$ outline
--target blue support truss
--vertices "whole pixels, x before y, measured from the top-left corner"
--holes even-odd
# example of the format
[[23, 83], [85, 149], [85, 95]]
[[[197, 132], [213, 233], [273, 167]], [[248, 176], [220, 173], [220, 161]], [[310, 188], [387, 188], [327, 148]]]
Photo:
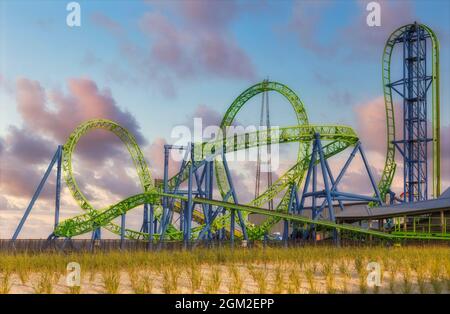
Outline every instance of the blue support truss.
[[[59, 145], [52, 159], [33, 196], [14, 233], [12, 237], [13, 243], [18, 237], [29, 215], [32, 210], [35, 203], [43, 189], [48, 178], [55, 164], [57, 164], [56, 192], [55, 201], [55, 212], [54, 225], [56, 226], [59, 222], [60, 201], [61, 185], [61, 166], [62, 154], [63, 146]], [[51, 234], [49, 238], [53, 237]]]
[[[141, 232], [148, 234], [148, 248], [152, 247], [156, 238], [161, 245], [168, 233], [168, 229], [178, 224], [183, 236], [183, 240], [186, 248], [201, 241], [224, 240], [229, 240], [233, 247], [236, 236], [236, 228], [240, 228], [243, 240], [248, 240], [247, 228], [241, 211], [227, 208], [227, 205], [217, 206], [196, 201], [198, 198], [213, 199], [214, 175], [214, 158], [208, 156], [200, 160], [195, 160], [194, 145], [190, 144], [186, 146], [164, 145], [164, 176], [162, 189], [165, 194], [162, 198], [162, 212], [155, 213], [153, 204], [144, 204], [142, 219]], [[363, 201], [381, 204], [381, 200], [379, 192], [360, 142], [357, 142], [346, 162], [335, 179], [324, 153], [320, 136], [317, 132], [313, 141], [311, 157], [304, 186], [300, 198], [298, 192], [299, 187], [294, 183], [289, 186], [289, 197], [288, 212], [294, 214], [302, 214], [303, 211], [311, 209], [311, 218], [316, 219], [327, 219], [335, 221], [334, 205], [335, 201], [343, 211], [343, 201]], [[358, 152], [360, 154], [374, 191], [373, 197], [339, 191], [338, 186], [350, 164]], [[12, 237], [13, 242], [17, 239], [54, 166], [56, 165], [56, 189], [54, 226], [59, 225], [61, 184], [61, 163], [63, 152], [63, 147], [59, 145], [24, 214]], [[229, 190], [222, 198], [222, 202], [239, 204], [237, 195], [226, 156], [223, 150], [219, 156], [215, 152], [214, 157], [221, 157]], [[180, 164], [178, 173], [169, 181], [169, 154], [172, 149], [184, 151], [184, 159]], [[126, 215], [124, 211], [121, 216], [120, 248], [125, 249], [126, 223]], [[101, 226], [96, 226], [92, 232], [91, 239], [91, 245], [92, 249], [101, 243]], [[217, 230], [212, 228], [217, 218], [224, 219], [229, 219], [229, 231], [223, 227]], [[282, 238], [286, 245], [289, 238], [289, 221], [285, 219], [283, 223], [283, 234]], [[186, 196], [185, 200], [177, 200], [173, 197], [168, 197], [167, 194]], [[308, 231], [309, 236], [315, 238], [315, 227], [313, 224]], [[318, 173], [322, 176], [323, 188], [318, 188]], [[311, 208], [305, 207], [305, 201], [311, 197]], [[56, 238], [52, 233], [48, 240]], [[324, 218], [324, 212], [329, 214]], [[295, 233], [297, 226], [293, 225]]]
[[[227, 230], [222, 229], [215, 231], [212, 230], [212, 225], [216, 218], [220, 217], [226, 213], [227, 209], [223, 207], [214, 208], [211, 204], [198, 204], [194, 202], [194, 197], [200, 198], [213, 199], [214, 161], [206, 158], [199, 161], [194, 159], [195, 154], [194, 150], [194, 146], [191, 144], [186, 146], [165, 145], [164, 162], [164, 182], [163, 191], [167, 193], [187, 196], [187, 201], [182, 201], [179, 203], [178, 218], [174, 219], [174, 212], [175, 200], [172, 198], [163, 197], [163, 212], [159, 231], [160, 237], [160, 241], [163, 241], [165, 233], [169, 224], [175, 224], [178, 222], [183, 235], [183, 240], [186, 248], [195, 239], [192, 231], [193, 215], [195, 211], [199, 211], [204, 218], [203, 227], [196, 236], [196, 242], [201, 241], [217, 239], [222, 240], [226, 238]], [[248, 237], [244, 219], [240, 211], [230, 210], [230, 221], [229, 240], [233, 244], [235, 240], [235, 230], [237, 226], [241, 229], [243, 237], [246, 241]], [[169, 154], [172, 149], [185, 151], [185, 155], [178, 172], [176, 176], [170, 180], [176, 183], [170, 187], [168, 178], [169, 168]], [[225, 202], [231, 199], [233, 203], [238, 203], [238, 197], [235, 191], [225, 154], [221, 153], [226, 176], [230, 189], [223, 199]], [[181, 188], [182, 175], [188, 173], [187, 180], [187, 187]]]
[[[343, 201], [356, 201], [373, 202], [380, 205], [382, 204], [379, 190], [376, 184], [360, 142], [357, 142], [350, 155], [335, 180], [327, 160], [324, 156], [323, 148], [319, 134], [317, 133], [314, 140], [311, 157], [300, 202], [297, 202], [298, 206], [294, 211], [300, 214], [307, 209], [311, 209], [311, 217], [314, 219], [328, 219], [335, 222], [334, 201], [344, 211], [344, 206]], [[338, 189], [338, 186], [355, 156], [359, 152], [362, 159], [364, 166], [370, 181], [375, 196], [373, 197], [351, 193], [343, 192]], [[319, 166], [323, 179], [323, 188], [318, 190], [317, 181], [317, 174]], [[312, 225], [308, 234], [315, 239], [315, 229]], [[311, 207], [305, 208], [305, 200], [311, 198]], [[324, 217], [324, 209], [327, 208], [328, 216]], [[319, 207], [318, 204], [318, 199], [323, 199]], [[336, 231], [333, 237], [337, 237]], [[293, 196], [290, 201], [293, 202]]]

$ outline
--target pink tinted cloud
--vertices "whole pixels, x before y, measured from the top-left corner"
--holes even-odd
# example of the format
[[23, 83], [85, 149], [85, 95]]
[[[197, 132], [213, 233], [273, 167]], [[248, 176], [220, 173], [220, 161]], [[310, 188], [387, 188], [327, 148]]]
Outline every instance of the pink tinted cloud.
[[[166, 140], [162, 138], [158, 137], [145, 149], [145, 154], [147, 158], [151, 165], [152, 173], [153, 177], [161, 179], [163, 178], [164, 166], [164, 145], [167, 144]], [[171, 167], [172, 172], [168, 175], [174, 175], [176, 167]]]
[[[19, 198], [31, 198], [42, 176], [54, 153], [56, 149], [56, 145], [52, 142], [36, 134], [27, 129], [19, 128], [15, 126], [10, 126], [3, 140], [3, 149], [0, 158], [0, 194], [6, 198], [11, 196]], [[41, 194], [41, 199], [50, 199], [54, 194], [54, 180], [51, 178], [47, 183], [46, 187]]]
[[251, 60], [247, 55], [237, 44], [234, 38], [227, 29], [236, 13], [236, 5], [232, 2], [186, 1], [169, 11], [181, 18], [183, 25], [179, 25], [169, 18], [166, 11], [154, 11], [145, 13], [140, 24], [143, 32], [155, 40], [151, 47], [152, 55], [163, 64], [175, 70], [178, 74], [187, 75], [193, 75], [199, 72], [233, 78], [242, 78], [246, 79], [254, 77], [254, 70]]
[[4, 151], [5, 147], [4, 141], [0, 136], [0, 158], [1, 156]]
[[[354, 109], [356, 114], [357, 128], [357, 132], [365, 148], [385, 155], [386, 149], [386, 118], [384, 96], [380, 96], [361, 104], [357, 105]], [[401, 125], [401, 115], [400, 106], [396, 103], [394, 103], [395, 121], [396, 126]], [[400, 128], [396, 127], [396, 136], [400, 136]]]
[[24, 163], [38, 164], [50, 159], [55, 150], [53, 142], [34, 133], [33, 130], [20, 128], [13, 126], [9, 126], [7, 135], [5, 137], [5, 145], [8, 146], [8, 152], [14, 156], [19, 156]]
[[194, 118], [198, 118], [202, 119], [202, 121], [203, 127], [212, 126], [219, 126], [221, 122], [222, 118], [222, 114], [210, 106], [204, 105], [198, 105], [195, 109], [193, 113], [189, 118], [188, 120], [188, 124], [192, 125], [192, 122]]
[[[124, 111], [117, 106], [109, 90], [100, 90], [94, 82], [88, 79], [72, 79], [68, 81], [68, 94], [55, 90], [47, 92], [38, 82], [26, 79], [19, 79], [16, 86], [17, 92], [17, 103], [18, 111], [25, 124], [29, 129], [51, 137], [63, 144], [74, 128], [86, 120], [98, 118], [108, 119], [118, 122], [129, 130], [136, 138], [139, 144], [144, 144], [145, 140], [135, 119], [129, 112]], [[80, 145], [79, 149], [93, 160], [102, 160], [110, 155], [114, 155], [114, 151], [120, 143], [114, 140], [113, 136], [106, 132], [96, 132]], [[47, 106], [50, 101], [54, 104], [54, 109]]]
[[230, 21], [236, 17], [238, 8], [236, 1], [219, 1], [197, 0], [186, 0], [180, 3], [179, 10], [189, 24], [197, 28], [221, 29], [226, 28]]
[[1, 194], [0, 197], [0, 209], [7, 210], [16, 210], [17, 208], [3, 196]]
[[121, 25], [112, 19], [105, 15], [99, 12], [96, 12], [91, 15], [91, 21], [96, 24], [101, 26], [106, 29], [107, 29], [111, 32], [116, 34], [117, 35], [122, 35], [123, 31], [123, 29]]
[[446, 190], [445, 189], [450, 187], [450, 125], [446, 125], [441, 127], [441, 165], [442, 187], [442, 192]]
[[151, 82], [166, 96], [171, 97], [176, 96], [176, 88], [182, 79], [191, 79], [203, 76], [231, 79], [241, 79], [245, 80], [254, 79], [256, 71], [250, 58], [237, 41], [230, 29], [230, 25], [239, 12], [239, 8], [234, 1], [185, 1], [177, 3], [165, 2], [160, 3], [150, 2], [152, 9], [143, 13], [138, 22], [139, 28], [148, 40], [137, 43], [128, 36], [124, 31], [118, 32], [118, 23], [100, 13], [96, 13], [92, 19], [95, 23], [111, 32], [117, 40], [122, 54], [127, 63], [134, 71], [130, 75], [134, 78], [120, 81]]
[[199, 38], [200, 40], [195, 50], [200, 62], [206, 70], [212, 73], [216, 73], [225, 77], [234, 78], [234, 77], [241, 78], [251, 79], [255, 77], [254, 69], [251, 60], [247, 55], [237, 44], [234, 39], [228, 39], [224, 36], [217, 35], [206, 31], [205, 34]]
[[172, 70], [178, 75], [185, 77], [192, 76], [195, 70], [193, 57], [190, 52], [190, 41], [189, 34], [178, 30], [175, 25], [171, 23], [168, 17], [159, 12], [146, 12], [140, 21], [141, 29], [154, 41], [150, 47], [151, 55], [160, 65]]
[[[115, 121], [124, 126], [136, 137], [140, 145], [145, 145], [146, 142], [134, 117], [129, 113], [118, 107], [108, 89], [100, 90], [94, 82], [88, 79], [69, 79], [67, 92], [55, 90], [47, 90], [37, 81], [22, 78], [18, 80], [15, 87], [18, 112], [22, 120], [22, 127], [10, 126], [5, 136], [0, 139], [1, 166], [0, 189], [1, 193], [7, 199], [12, 197], [28, 201], [33, 193], [54, 153], [58, 144], [63, 144], [76, 126], [89, 119], [96, 118], [105, 118]], [[82, 138], [75, 153], [74, 165], [79, 186], [90, 199], [96, 197], [98, 189], [103, 190], [120, 197], [127, 196], [138, 192], [135, 177], [129, 175], [125, 170], [133, 167], [130, 156], [118, 138], [106, 131], [93, 131]], [[54, 197], [54, 180], [51, 176], [40, 198], [49, 200]]]
[[[384, 157], [386, 153], [386, 120], [384, 98], [380, 96], [355, 107], [357, 126], [356, 130], [365, 150], [368, 154], [373, 170], [375, 176], [379, 176], [384, 166]], [[443, 189], [450, 187], [450, 125], [441, 126], [441, 173]], [[396, 138], [400, 139], [402, 135], [402, 107], [396, 102], [394, 108], [396, 131]], [[401, 191], [402, 182], [399, 174], [403, 172], [400, 154], [396, 152], [398, 166], [396, 171], [397, 175], [394, 179], [393, 186], [397, 191]], [[362, 164], [360, 163], [349, 170], [364, 176], [363, 171]], [[429, 123], [429, 133], [431, 136], [431, 123]], [[376, 153], [383, 158], [379, 158], [372, 153]], [[431, 146], [429, 146], [429, 151], [431, 155]], [[352, 185], [354, 181], [349, 181]]]

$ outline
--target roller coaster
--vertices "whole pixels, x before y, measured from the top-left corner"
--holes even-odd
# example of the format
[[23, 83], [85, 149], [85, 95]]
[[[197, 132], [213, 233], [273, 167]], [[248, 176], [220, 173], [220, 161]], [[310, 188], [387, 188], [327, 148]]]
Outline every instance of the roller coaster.
[[[394, 46], [399, 42], [416, 43], [425, 38], [431, 38], [433, 59], [432, 74], [424, 78], [427, 88], [432, 85], [433, 128], [433, 195], [440, 195], [439, 117], [439, 43], [433, 31], [423, 24], [408, 24], [394, 31], [387, 41], [383, 56], [383, 82], [387, 127], [387, 150], [385, 166], [380, 181], [376, 183], [357, 133], [350, 126], [310, 124], [304, 105], [296, 93], [287, 86], [278, 82], [266, 80], [252, 86], [239, 95], [226, 112], [220, 125], [224, 136], [210, 141], [182, 146], [166, 145], [164, 149], [164, 180], [155, 184], [144, 156], [133, 135], [118, 123], [103, 119], [95, 119], [84, 122], [75, 129], [63, 146], [59, 146], [41, 182], [12, 238], [17, 238], [53, 167], [57, 167], [55, 218], [55, 227], [49, 239], [62, 238], [68, 239], [92, 232], [92, 240], [101, 239], [101, 227], [125, 239], [145, 240], [151, 242], [168, 240], [192, 242], [216, 239], [233, 241], [237, 238], [244, 240], [259, 240], [267, 236], [273, 226], [280, 222], [284, 223], [283, 240], [290, 238], [289, 227], [295, 229], [304, 238], [316, 238], [316, 230], [325, 230], [330, 237], [337, 238], [344, 235], [357, 236], [365, 235], [390, 240], [411, 238], [410, 235], [379, 231], [348, 224], [335, 223], [335, 205], [345, 211], [345, 202], [360, 201], [369, 203], [371, 207], [382, 206], [386, 201], [386, 195], [394, 195], [390, 188], [396, 171], [395, 151], [402, 145], [409, 148], [400, 151], [410, 165], [405, 168], [405, 199], [399, 201], [415, 201], [414, 197], [406, 199], [406, 195], [421, 195], [419, 199], [426, 197], [426, 189], [412, 183], [419, 175], [419, 181], [426, 185], [427, 177], [408, 158], [417, 152], [411, 145], [418, 140], [410, 137], [397, 142], [395, 136], [394, 104], [392, 92], [401, 84], [408, 90], [414, 79], [391, 82], [390, 65]], [[139, 178], [142, 193], [131, 196], [115, 204], [99, 209], [92, 205], [80, 189], [74, 175], [72, 160], [78, 141], [86, 134], [93, 129], [101, 129], [111, 132], [121, 140], [131, 156]], [[282, 175], [263, 192], [247, 204], [240, 204], [228, 164], [227, 154], [249, 149], [285, 143], [299, 143], [296, 163]], [[278, 93], [287, 99], [295, 113], [297, 125], [278, 128], [269, 128], [229, 136], [226, 131], [232, 125], [237, 115], [246, 103], [255, 96], [268, 91]], [[362, 158], [373, 192], [370, 196], [341, 191], [339, 185], [356, 154]], [[61, 183], [62, 176], [74, 199], [86, 213], [63, 221], [59, 220]], [[143, 222], [140, 230], [126, 229], [126, 212], [144, 205]], [[182, 151], [186, 154], [176, 175], [169, 178], [169, 152], [174, 149]], [[351, 151], [337, 177], [333, 176], [328, 160], [343, 153]], [[450, 239], [448, 236], [429, 235], [413, 235], [413, 239]], [[407, 102], [415, 102], [426, 108], [426, 99], [412, 100], [411, 90], [409, 95], [401, 94]], [[259, 214], [266, 218], [261, 224], [250, 223], [250, 214]], [[221, 199], [213, 199], [214, 179]], [[263, 207], [271, 202], [277, 204], [273, 210]], [[323, 187], [318, 186], [317, 177], [320, 172]], [[116, 218], [121, 218], [120, 226], [112, 222]], [[418, 118], [410, 112], [406, 119]], [[425, 138], [419, 138], [418, 143], [429, 141]], [[411, 122], [411, 129], [417, 125]], [[427, 162], [426, 157], [419, 164]], [[306, 206], [308, 199], [311, 206]]]

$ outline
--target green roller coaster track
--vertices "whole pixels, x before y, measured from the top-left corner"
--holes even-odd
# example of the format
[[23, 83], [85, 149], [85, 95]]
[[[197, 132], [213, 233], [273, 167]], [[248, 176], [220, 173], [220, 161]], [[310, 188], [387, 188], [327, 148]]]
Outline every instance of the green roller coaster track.
[[[385, 199], [393, 180], [397, 166], [395, 160], [395, 147], [393, 143], [395, 140], [395, 122], [394, 107], [391, 84], [391, 61], [392, 55], [396, 41], [405, 31], [414, 24], [409, 24], [398, 28], [391, 34], [386, 43], [382, 58], [382, 78], [385, 104], [387, 128], [387, 148], [385, 164], [381, 179], [379, 183], [379, 188], [382, 199]], [[432, 45], [432, 122], [433, 144], [432, 152], [433, 154], [433, 163], [432, 167], [433, 179], [433, 197], [439, 197], [441, 188], [440, 185], [440, 95], [439, 87], [440, 81], [439, 56], [439, 42], [437, 37], [433, 30], [424, 24], [419, 24], [419, 26], [424, 28], [430, 36]]]
[[[115, 122], [106, 120], [92, 120], [84, 123], [75, 129], [64, 146], [62, 167], [65, 181], [71, 193], [82, 209], [86, 210], [85, 214], [64, 221], [55, 228], [54, 233], [57, 236], [71, 237], [91, 231], [99, 227], [103, 227], [116, 234], [121, 234], [121, 228], [112, 222], [113, 219], [135, 207], [145, 200], [153, 205], [158, 203], [154, 196], [162, 194], [153, 185], [151, 175], [143, 155], [132, 134]], [[258, 207], [273, 199], [283, 191], [286, 191], [277, 208], [276, 212], [281, 213], [287, 211], [286, 199], [290, 199], [289, 188], [292, 184], [300, 185], [310, 159], [309, 148], [315, 133], [320, 133], [321, 139], [329, 142], [324, 148], [325, 156], [328, 158], [337, 154], [350, 146], [355, 145], [358, 140], [356, 133], [349, 127], [343, 126], [309, 125], [305, 109], [299, 97], [285, 85], [275, 82], [264, 81], [249, 88], [236, 99], [230, 107], [222, 122], [221, 127], [225, 128], [231, 125], [235, 116], [246, 102], [252, 97], [266, 90], [276, 91], [286, 97], [291, 104], [296, 114], [298, 122], [297, 126], [280, 128], [243, 134], [237, 138], [220, 140], [201, 144], [201, 150], [205, 152], [212, 147], [223, 147], [228, 152], [264, 145], [294, 142], [298, 142], [300, 147], [296, 164], [277, 180], [263, 193], [256, 199], [250, 202], [249, 206]], [[127, 148], [136, 167], [143, 193], [135, 196], [103, 209], [97, 210], [88, 201], [79, 188], [73, 173], [71, 160], [78, 141], [82, 136], [92, 129], [104, 129], [110, 131], [120, 138]], [[249, 237], [257, 238], [268, 230], [274, 224], [282, 218], [274, 213], [262, 224], [258, 226], [249, 225]], [[229, 189], [222, 164], [217, 157], [215, 164], [217, 182], [222, 195], [226, 194]], [[147, 238], [148, 234], [133, 230], [125, 229], [125, 236], [132, 239]], [[166, 232], [169, 239], [180, 239], [182, 234], [171, 224]], [[216, 228], [221, 227], [227, 224], [228, 216], [221, 216], [215, 223]], [[193, 234], [202, 229], [201, 225], [193, 229]], [[182, 180], [188, 179], [186, 172], [181, 175]], [[169, 186], [173, 186], [175, 177], [169, 180]], [[196, 221], [201, 223], [201, 215], [197, 217]], [[149, 195], [153, 195], [152, 199], [148, 199]]]
[[[111, 221], [135, 207], [145, 204], [155, 204], [157, 220], [161, 215], [161, 196], [186, 201], [184, 196], [165, 193], [153, 185], [153, 181], [144, 157], [133, 135], [113, 121], [98, 119], [85, 122], [75, 129], [63, 147], [62, 167], [65, 181], [72, 195], [79, 205], [86, 213], [63, 221], [54, 229], [54, 235], [68, 238], [89, 232], [102, 227], [116, 234], [121, 234], [121, 228]], [[356, 144], [359, 140], [353, 129], [347, 126], [329, 125], [313, 125], [309, 124], [305, 108], [299, 97], [287, 86], [277, 82], [264, 81], [249, 88], [236, 98], [227, 111], [221, 123], [225, 135], [227, 127], [231, 126], [237, 114], [249, 99], [265, 91], [273, 91], [279, 93], [288, 100], [295, 112], [297, 120], [297, 126], [286, 127], [237, 135], [212, 142], [196, 144], [195, 152], [201, 151], [204, 156], [211, 154], [211, 148], [219, 147], [226, 152], [232, 152], [257, 146], [295, 142], [299, 143], [297, 162], [281, 176], [257, 198], [245, 205], [234, 204], [233, 199], [229, 198], [227, 202], [198, 198], [193, 199], [195, 203], [220, 206], [228, 210], [227, 214], [216, 219], [212, 227], [216, 228], [227, 227], [229, 222], [229, 210], [233, 209], [242, 211], [247, 227], [249, 238], [258, 239], [276, 223], [282, 219], [298, 222], [393, 239], [411, 237], [407, 235], [390, 234], [361, 228], [350, 225], [338, 224], [329, 221], [313, 220], [297, 215], [288, 214], [287, 209], [293, 185], [299, 187], [310, 162], [311, 154], [310, 149], [315, 133], [320, 134], [320, 139], [328, 142], [323, 148], [325, 157], [329, 158]], [[106, 208], [96, 209], [90, 204], [79, 188], [72, 171], [72, 155], [80, 138], [92, 129], [102, 129], [112, 132], [125, 144], [135, 165], [142, 189], [142, 193], [127, 198]], [[394, 107], [392, 98], [390, 65], [395, 39], [410, 25], [405, 25], [392, 33], [386, 44], [383, 55], [383, 86], [386, 112], [387, 130], [387, 149], [385, 165], [378, 187], [383, 200], [389, 191], [396, 170], [394, 141], [395, 133]], [[440, 194], [439, 121], [439, 43], [435, 34], [429, 27], [421, 24], [428, 32], [432, 40], [433, 56], [433, 188], [435, 196]], [[215, 166], [217, 185], [222, 196], [227, 195], [230, 189], [223, 164], [219, 158], [215, 158]], [[180, 240], [183, 234], [174, 225], [170, 224], [165, 234], [169, 239]], [[268, 217], [261, 225], [253, 225], [248, 222], [248, 213], [257, 213]], [[131, 239], [148, 239], [148, 233], [125, 229], [125, 237]], [[174, 187], [178, 177], [183, 181], [187, 180], [189, 167], [185, 167], [183, 172], [169, 179], [169, 189]], [[193, 236], [203, 228], [203, 218], [201, 213], [194, 211], [193, 219], [200, 225], [192, 229]], [[284, 192], [275, 210], [270, 211], [261, 207], [277, 197]], [[417, 239], [433, 239], [431, 235], [422, 235], [413, 237]], [[175, 204], [174, 210], [179, 210], [180, 205]]]
[[[112, 223], [111, 221], [131, 209], [142, 204], [141, 202], [160, 205], [154, 195], [164, 195], [151, 184], [151, 177], [143, 156], [136, 142], [131, 134], [114, 122], [106, 120], [91, 120], [81, 125], [77, 128], [64, 146], [62, 167], [66, 183], [74, 198], [86, 213], [64, 221], [58, 225], [54, 231], [55, 236], [73, 237], [93, 230], [99, 227], [103, 227], [117, 234], [121, 233], [120, 227]], [[136, 195], [104, 209], [96, 210], [87, 200], [80, 190], [73, 175], [71, 161], [71, 156], [74, 151], [78, 139], [90, 129], [101, 128], [113, 132], [125, 143], [131, 155], [138, 172], [144, 193]], [[212, 145], [224, 147], [225, 152], [231, 152], [260, 145], [295, 142], [308, 143], [312, 141], [315, 133], [321, 133], [321, 139], [331, 141], [324, 149], [325, 155], [328, 158], [355, 144], [358, 140], [356, 134], [350, 127], [342, 126], [325, 126], [305, 125], [276, 129], [277, 137], [269, 136], [272, 130], [260, 131], [242, 134], [237, 137], [237, 141], [226, 141], [223, 146], [222, 141], [202, 143], [202, 150], [206, 146]], [[126, 237], [133, 239], [146, 238], [149, 234], [126, 229]], [[294, 166], [283, 176], [278, 180], [286, 186], [290, 181], [285, 179], [298, 172], [298, 166]], [[170, 239], [180, 239], [181, 233], [172, 226], [167, 233]], [[202, 226], [194, 228], [194, 233], [201, 230]], [[222, 217], [218, 222], [225, 221], [227, 217]], [[272, 216], [280, 219], [282, 217]], [[149, 200], [149, 196], [154, 196]]]
[[[276, 208], [277, 212], [287, 212], [287, 209], [290, 197], [290, 188], [293, 184], [300, 185], [307, 167], [308, 154], [311, 141], [299, 141], [299, 146], [296, 166], [292, 167], [288, 172], [273, 183], [268, 189], [255, 199], [251, 201], [249, 205], [260, 207], [272, 200], [283, 191], [285, 192], [280, 202]], [[290, 88], [283, 84], [276, 82], [264, 81], [249, 88], [239, 95], [226, 112], [220, 126], [224, 130], [232, 124], [236, 116], [239, 111], [249, 99], [265, 91], [275, 91], [279, 93], [287, 99], [291, 105], [295, 113], [298, 126], [304, 126], [308, 125], [308, 119], [304, 105], [300, 99]], [[247, 230], [251, 238], [260, 238], [272, 226], [280, 220], [276, 217], [270, 217], [257, 227], [247, 223]], [[226, 179], [225, 171], [222, 163], [217, 159], [215, 163], [218, 187], [222, 197], [228, 194], [230, 188]], [[244, 212], [244, 216], [247, 216], [248, 212]]]

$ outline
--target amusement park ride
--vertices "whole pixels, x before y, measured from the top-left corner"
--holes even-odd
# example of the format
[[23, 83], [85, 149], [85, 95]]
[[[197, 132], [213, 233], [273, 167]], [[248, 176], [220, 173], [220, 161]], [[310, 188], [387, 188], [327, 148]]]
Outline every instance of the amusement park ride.
[[[237, 114], [250, 98], [263, 94], [261, 124], [266, 123], [267, 129], [237, 135], [206, 143], [195, 143], [185, 146], [164, 145], [164, 179], [155, 185], [142, 152], [132, 134], [115, 122], [101, 119], [86, 121], [76, 128], [63, 146], [59, 146], [12, 238], [16, 240], [53, 167], [56, 166], [55, 228], [48, 239], [63, 238], [69, 240], [76, 236], [91, 232], [93, 240], [100, 240], [102, 227], [125, 239], [141, 239], [151, 244], [171, 240], [189, 243], [214, 240], [260, 240], [280, 221], [283, 226], [283, 241], [295, 235], [305, 239], [315, 239], [318, 231], [325, 237], [337, 239], [344, 236], [357, 237], [369, 236], [385, 239], [450, 239], [447, 229], [424, 234], [398, 233], [388, 228], [372, 229], [353, 224], [343, 224], [336, 221], [335, 206], [345, 213], [345, 206], [350, 202], [364, 202], [375, 212], [386, 205], [387, 195], [391, 203], [406, 203], [426, 200], [428, 196], [428, 143], [432, 141], [432, 194], [436, 199], [440, 194], [439, 65], [439, 42], [433, 31], [425, 25], [415, 23], [400, 27], [391, 34], [384, 49], [382, 65], [387, 127], [387, 149], [385, 166], [380, 181], [376, 183], [358, 135], [348, 126], [310, 124], [302, 100], [288, 87], [280, 83], [266, 80], [249, 88], [236, 98], [225, 114], [220, 126], [224, 130], [232, 124]], [[92, 206], [81, 191], [73, 175], [72, 155], [80, 138], [92, 129], [103, 129], [114, 133], [127, 147], [136, 168], [142, 191], [106, 208], [97, 209]], [[260, 194], [260, 171], [258, 172], [254, 200], [244, 205], [239, 202], [227, 160], [227, 153], [250, 148], [295, 142], [299, 144], [297, 162], [275, 181], [269, 176], [267, 189]], [[373, 193], [370, 197], [340, 190], [340, 183], [356, 154], [361, 156]], [[274, 129], [270, 127], [268, 100], [268, 92], [277, 92], [289, 101], [295, 113], [298, 125]], [[74, 199], [87, 213], [59, 222], [61, 183], [62, 176]], [[400, 199], [390, 189], [396, 169], [395, 152], [400, 151], [403, 162], [404, 190]], [[401, 139], [397, 139], [395, 131], [393, 91], [400, 95], [403, 102], [403, 130]], [[401, 46], [403, 50], [403, 76], [397, 80], [391, 79], [391, 60], [395, 46]], [[140, 230], [126, 229], [126, 212], [143, 205], [143, 222]], [[186, 157], [175, 176], [169, 177], [169, 153], [174, 149], [183, 151]], [[345, 151], [351, 151], [343, 167], [335, 178], [327, 160]], [[432, 135], [427, 134], [427, 95], [431, 87]], [[249, 214], [263, 215], [266, 219], [260, 224], [250, 223]], [[431, 43], [431, 73], [427, 63], [427, 46]], [[221, 198], [213, 199], [214, 179]], [[122, 220], [119, 226], [111, 221], [119, 216]], [[266, 113], [265, 123], [263, 116], [264, 109]]]

